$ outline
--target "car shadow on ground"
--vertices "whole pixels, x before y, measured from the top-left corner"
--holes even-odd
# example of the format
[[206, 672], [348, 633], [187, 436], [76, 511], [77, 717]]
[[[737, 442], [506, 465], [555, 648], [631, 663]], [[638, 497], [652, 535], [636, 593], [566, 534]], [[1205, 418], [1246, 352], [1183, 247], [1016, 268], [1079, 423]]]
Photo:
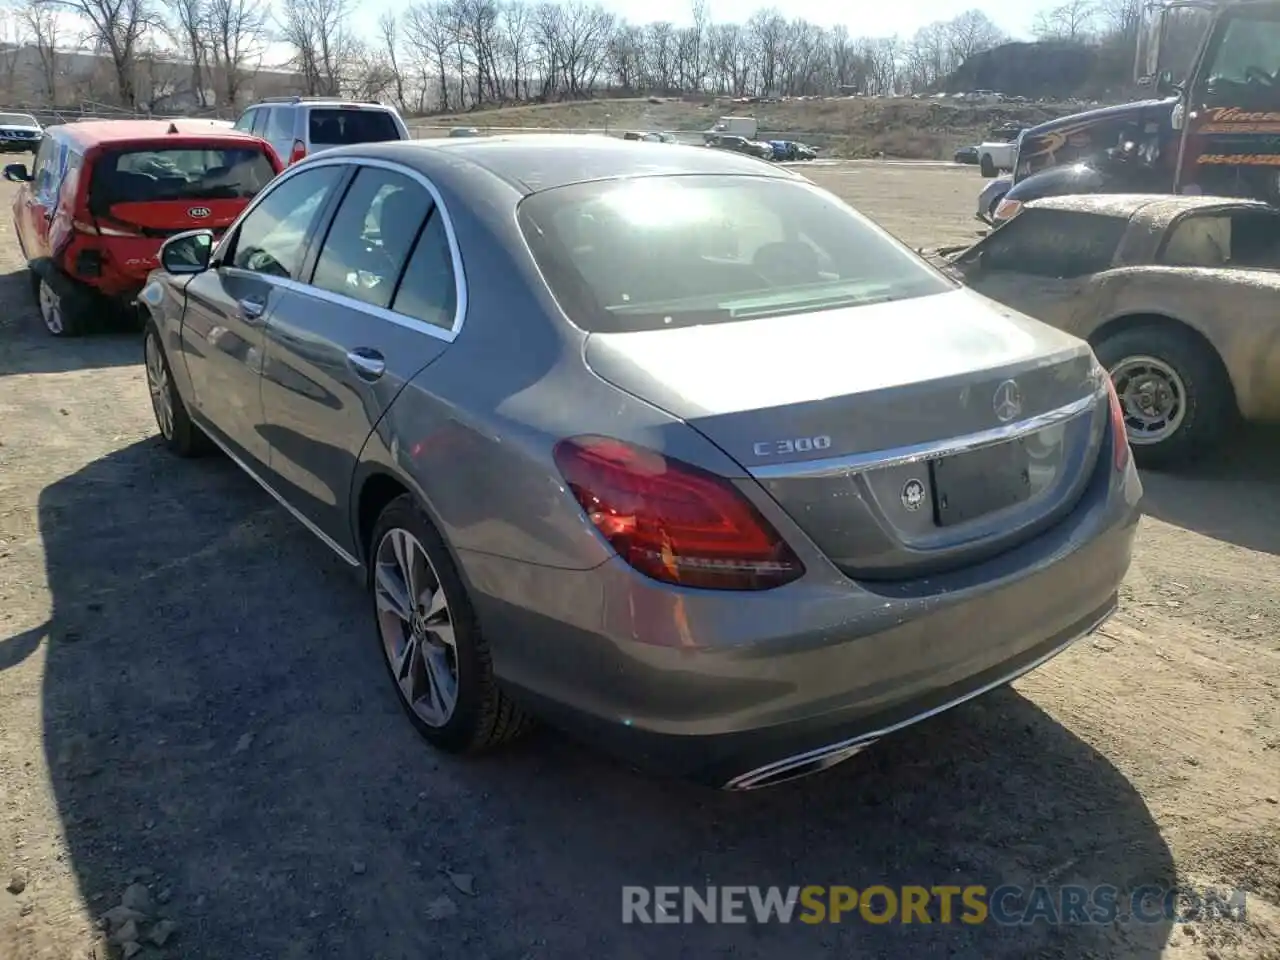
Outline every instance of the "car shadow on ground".
[[902, 956], [1004, 957], [1112, 955], [1159, 957], [1171, 924], [979, 925], [939, 922], [877, 925], [853, 915], [839, 924], [695, 924], [639, 928], [622, 924], [623, 885], [944, 885], [1173, 884], [1174, 862], [1141, 798], [1109, 761], [1011, 688], [994, 693], [890, 740], [829, 773], [753, 794], [726, 794], [647, 777], [548, 731], [488, 759], [465, 761], [437, 755], [417, 738], [393, 698], [360, 586], [345, 568], [225, 458], [178, 462], [152, 438], [110, 455], [42, 491], [38, 512], [53, 603], [43, 696], [45, 748], [74, 871], [96, 913], [116, 904], [130, 878], [142, 878], [182, 931], [157, 957], [444, 958]]
[[6, 314], [0, 316], [0, 377], [21, 374], [57, 373], [142, 363], [141, 333], [136, 330], [127, 330], [119, 317], [104, 318], [98, 329], [79, 337], [54, 337], [44, 329], [31, 287], [31, 274], [25, 269], [0, 276], [0, 302], [10, 305]]
[[1144, 512], [1168, 523], [1253, 550], [1280, 555], [1280, 427], [1256, 426], [1242, 430], [1225, 448], [1188, 467], [1164, 472], [1143, 471]]

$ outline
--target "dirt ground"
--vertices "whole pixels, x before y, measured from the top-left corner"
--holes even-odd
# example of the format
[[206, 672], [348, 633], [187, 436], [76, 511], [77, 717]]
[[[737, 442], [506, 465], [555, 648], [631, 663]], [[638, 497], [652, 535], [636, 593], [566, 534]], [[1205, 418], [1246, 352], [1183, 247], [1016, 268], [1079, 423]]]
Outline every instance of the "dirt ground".
[[[123, 902], [171, 935], [138, 956], [212, 960], [270, 958], [661, 958], [1009, 957], [1280, 958], [1280, 435], [1257, 430], [1211, 466], [1186, 475], [1146, 475], [1147, 511], [1119, 613], [1102, 631], [1021, 681], [897, 736], [827, 774], [755, 794], [730, 795], [643, 777], [550, 731], [480, 763], [441, 759], [414, 736], [386, 682], [361, 590], [319, 543], [225, 459], [179, 463], [158, 447], [134, 335], [55, 342], [39, 328], [7, 211], [12, 188], [3, 186], [0, 226], [0, 878], [0, 959], [76, 960], [110, 956], [97, 919]], [[1102, 925], [782, 924], [626, 926], [621, 923], [622, 885], [877, 884], [1158, 885], [1247, 890], [1245, 919], [1180, 918]], [[970, 170], [862, 165], [809, 170], [914, 245], [960, 242], [974, 234], [970, 205], [981, 180]]]

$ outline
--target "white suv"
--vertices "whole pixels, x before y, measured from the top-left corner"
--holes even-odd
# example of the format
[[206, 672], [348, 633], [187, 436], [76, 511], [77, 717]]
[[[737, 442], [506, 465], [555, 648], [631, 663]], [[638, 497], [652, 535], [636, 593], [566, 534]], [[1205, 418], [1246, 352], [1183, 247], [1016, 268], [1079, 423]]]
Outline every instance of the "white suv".
[[331, 98], [291, 96], [265, 99], [247, 108], [234, 125], [237, 130], [245, 131], [268, 141], [285, 164], [290, 165], [310, 154], [327, 148], [358, 143], [411, 139], [406, 126], [394, 107], [376, 102], [361, 102]]

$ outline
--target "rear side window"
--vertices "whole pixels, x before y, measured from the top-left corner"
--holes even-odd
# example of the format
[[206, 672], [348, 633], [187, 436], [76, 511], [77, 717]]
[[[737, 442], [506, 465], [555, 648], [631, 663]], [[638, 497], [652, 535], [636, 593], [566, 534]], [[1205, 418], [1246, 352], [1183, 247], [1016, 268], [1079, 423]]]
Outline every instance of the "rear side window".
[[400, 134], [391, 112], [383, 110], [352, 108], [311, 108], [309, 115], [309, 138], [313, 145], [334, 146], [401, 139]]
[[440, 212], [437, 208], [432, 214], [418, 240], [392, 306], [393, 310], [445, 329], [452, 329], [457, 305], [456, 281], [447, 235]]
[[102, 154], [94, 162], [90, 190], [91, 210], [105, 212], [114, 204], [174, 201], [249, 199], [254, 196], [273, 179], [275, 173], [266, 155], [255, 147], [198, 147], [113, 151]]
[[390, 305], [394, 289], [432, 203], [430, 195], [420, 184], [396, 172], [374, 167], [360, 168], [334, 218], [318, 258], [312, 282], [314, 286], [384, 308]]
[[678, 176], [584, 183], [535, 193], [521, 203], [518, 222], [555, 297], [576, 325], [591, 332], [657, 329], [803, 313], [949, 292], [955, 286], [897, 241], [826, 192], [799, 180], [740, 176]]
[[276, 108], [271, 111], [270, 119], [261, 135], [265, 138], [274, 141], [292, 137], [294, 132], [293, 127], [294, 111], [281, 108]]

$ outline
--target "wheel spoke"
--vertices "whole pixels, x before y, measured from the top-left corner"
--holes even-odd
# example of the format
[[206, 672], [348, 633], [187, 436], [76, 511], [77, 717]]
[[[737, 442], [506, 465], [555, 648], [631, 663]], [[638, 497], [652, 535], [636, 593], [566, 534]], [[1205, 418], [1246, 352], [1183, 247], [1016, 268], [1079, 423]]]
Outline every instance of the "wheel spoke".
[[445, 720], [452, 714], [456, 700], [456, 682], [446, 654], [441, 650], [424, 648], [422, 658], [429, 687], [432, 706], [441, 720]]
[[391, 613], [406, 624], [411, 621], [412, 611], [408, 593], [404, 583], [401, 579], [398, 567], [379, 563], [375, 576], [375, 598], [379, 610]]

